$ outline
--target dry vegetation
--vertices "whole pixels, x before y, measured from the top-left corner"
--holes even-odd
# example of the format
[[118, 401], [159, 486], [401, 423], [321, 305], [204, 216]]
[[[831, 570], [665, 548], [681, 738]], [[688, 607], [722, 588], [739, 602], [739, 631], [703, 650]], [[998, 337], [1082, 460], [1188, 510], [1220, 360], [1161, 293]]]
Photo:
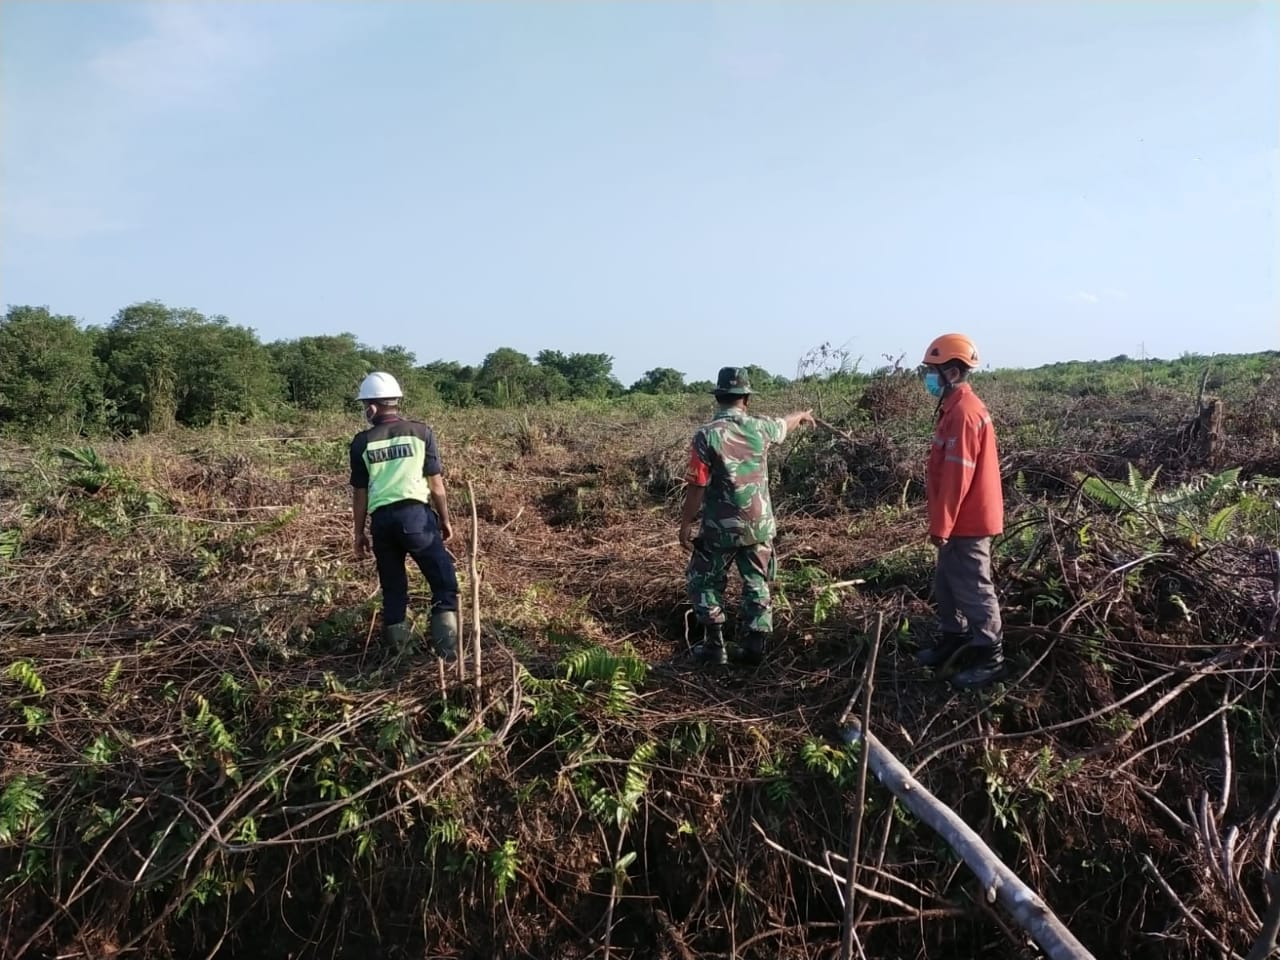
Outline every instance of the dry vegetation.
[[[912, 662], [918, 639], [928, 634], [929, 553], [922, 541], [921, 472], [930, 411], [915, 380], [897, 375], [815, 398], [848, 438], [818, 431], [791, 441], [773, 460], [780, 520], [777, 645], [758, 672], [696, 673], [682, 660], [691, 632], [674, 521], [686, 438], [704, 410], [679, 401], [448, 414], [438, 421], [465, 561], [472, 482], [479, 530], [485, 685], [479, 692], [428, 656], [393, 664], [380, 651], [374, 570], [350, 561], [344, 426], [250, 434], [196, 432], [58, 449], [6, 446], [0, 529], [0, 939], [6, 956], [502, 957], [834, 957], [858, 755], [838, 738], [837, 721], [861, 684], [871, 623], [886, 616], [871, 728], [942, 799], [955, 807], [1099, 957], [1245, 956], [1261, 930], [1280, 821], [1279, 716], [1274, 695], [1280, 547], [1280, 380], [1270, 374], [1218, 392], [1226, 398], [1224, 431], [1211, 446], [1185, 425], [1196, 394], [1156, 386], [1079, 396], [996, 379], [982, 385], [1001, 427], [1010, 524], [998, 550], [1012, 676], [984, 695], [959, 695]], [[944, 844], [872, 783], [863, 829], [859, 937], [868, 957], [1036, 956]]]

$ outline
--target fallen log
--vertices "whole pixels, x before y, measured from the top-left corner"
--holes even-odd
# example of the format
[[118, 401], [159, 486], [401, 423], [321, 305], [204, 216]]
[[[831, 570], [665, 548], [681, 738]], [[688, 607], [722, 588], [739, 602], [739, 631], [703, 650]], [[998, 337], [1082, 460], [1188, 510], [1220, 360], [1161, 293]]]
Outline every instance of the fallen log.
[[866, 762], [879, 781], [921, 820], [941, 836], [979, 878], [987, 902], [999, 901], [1023, 930], [1027, 932], [1051, 960], [1096, 960], [1052, 912], [1039, 896], [1020, 879], [951, 808], [937, 799], [916, 780], [902, 763], [872, 733], [864, 733], [861, 721], [852, 718], [842, 732], [842, 737], [848, 744], [863, 742]]

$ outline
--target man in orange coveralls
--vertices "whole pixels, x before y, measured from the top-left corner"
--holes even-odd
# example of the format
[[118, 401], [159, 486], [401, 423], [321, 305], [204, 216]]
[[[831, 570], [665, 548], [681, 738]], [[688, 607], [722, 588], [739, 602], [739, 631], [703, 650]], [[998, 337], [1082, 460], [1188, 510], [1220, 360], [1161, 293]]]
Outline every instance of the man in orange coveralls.
[[935, 646], [919, 651], [918, 660], [926, 666], [939, 667], [955, 661], [960, 668], [950, 680], [959, 689], [980, 689], [1004, 676], [1001, 615], [991, 573], [991, 540], [1003, 531], [1003, 500], [996, 437], [991, 416], [966, 379], [979, 362], [978, 349], [966, 335], [945, 333], [930, 344], [923, 359], [925, 388], [939, 399], [937, 424], [927, 467], [927, 493], [930, 543], [939, 550], [935, 576], [935, 597], [941, 637]]

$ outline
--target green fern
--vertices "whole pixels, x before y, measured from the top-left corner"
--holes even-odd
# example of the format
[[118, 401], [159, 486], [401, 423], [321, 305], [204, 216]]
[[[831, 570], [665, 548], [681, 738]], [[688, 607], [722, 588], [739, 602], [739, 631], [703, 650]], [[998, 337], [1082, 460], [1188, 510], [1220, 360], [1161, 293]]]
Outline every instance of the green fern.
[[95, 768], [100, 768], [110, 764], [114, 757], [118, 746], [109, 734], [104, 732], [98, 735], [86, 750], [84, 756], [85, 761]]
[[96, 493], [113, 483], [118, 477], [118, 473], [92, 446], [83, 447], [60, 447], [56, 451], [62, 461], [67, 465], [79, 468], [75, 474], [70, 477], [69, 483], [90, 493]]
[[1205, 533], [1211, 540], [1222, 540], [1234, 522], [1239, 511], [1239, 504], [1231, 504], [1219, 510], [1210, 517], [1205, 526]]
[[1132, 529], [1144, 526], [1157, 535], [1164, 535], [1167, 525], [1172, 525], [1178, 534], [1194, 541], [1201, 537], [1201, 528], [1210, 539], [1222, 539], [1236, 514], [1236, 504], [1227, 504], [1208, 517], [1207, 512], [1214, 509], [1226, 495], [1241, 493], [1240, 468], [1231, 468], [1214, 475], [1194, 479], [1167, 490], [1156, 493], [1155, 487], [1160, 471], [1159, 467], [1145, 480], [1134, 464], [1128, 464], [1128, 482], [1108, 481], [1096, 476], [1086, 477], [1081, 484], [1081, 490], [1087, 497], [1100, 505], [1117, 511], [1124, 516]]
[[852, 785], [857, 767], [854, 752], [857, 748], [836, 747], [815, 738], [810, 737], [800, 746], [800, 759], [810, 771], [824, 775], [840, 786]]
[[638, 808], [639, 804], [648, 788], [651, 774], [649, 767], [657, 753], [658, 745], [652, 741], [646, 741], [636, 748], [628, 765], [621, 794], [616, 805], [615, 817], [619, 829], [625, 827]]
[[43, 818], [41, 814], [45, 793], [42, 781], [34, 776], [20, 775], [13, 778], [0, 794], [0, 845], [7, 845], [35, 833]]
[[17, 559], [20, 553], [22, 532], [19, 528], [0, 529], [0, 561], [8, 561]]
[[613, 682], [618, 675], [633, 685], [643, 683], [647, 675], [648, 667], [644, 661], [631, 654], [616, 655], [601, 646], [592, 646], [574, 652], [565, 657], [560, 666], [566, 680], [579, 682], [585, 685]]
[[117, 659], [102, 682], [101, 690], [104, 696], [110, 697], [114, 690], [122, 673], [123, 667], [123, 660]]
[[618, 715], [629, 712], [636, 698], [635, 686], [643, 682], [647, 675], [648, 667], [644, 661], [630, 652], [618, 655], [602, 647], [594, 646], [573, 652], [562, 660], [560, 667], [567, 682], [581, 684], [584, 689], [606, 688], [607, 697], [606, 704], [609, 712]]
[[765, 790], [771, 804], [778, 810], [784, 810], [792, 800], [794, 790], [793, 785], [787, 775], [786, 765], [780, 755], [775, 754], [768, 757], [760, 763], [758, 770], [758, 776], [766, 781]]
[[498, 899], [504, 898], [507, 890], [517, 877], [519, 864], [517, 840], [509, 838], [491, 852], [489, 858], [489, 865], [494, 877], [496, 895]]
[[454, 817], [443, 817], [432, 821], [426, 843], [426, 853], [434, 860], [439, 849], [443, 846], [452, 846], [458, 844], [462, 839], [464, 831], [464, 825], [461, 819]]
[[24, 723], [29, 733], [34, 733], [47, 723], [49, 716], [48, 712], [40, 708], [28, 705], [20, 705], [19, 709], [23, 716]]
[[203, 733], [212, 748], [233, 755], [237, 749], [236, 742], [222, 720], [211, 710], [208, 700], [201, 694], [195, 693], [191, 696], [197, 707], [197, 712], [191, 720], [195, 727]]
[[32, 661], [25, 659], [15, 661], [6, 669], [5, 677], [17, 683], [29, 693], [39, 698], [43, 698], [47, 692], [47, 688], [35, 669]]
[[111, 469], [109, 465], [92, 446], [78, 447], [70, 447], [64, 446], [57, 448], [56, 452], [62, 461], [67, 464], [88, 469], [101, 470]]

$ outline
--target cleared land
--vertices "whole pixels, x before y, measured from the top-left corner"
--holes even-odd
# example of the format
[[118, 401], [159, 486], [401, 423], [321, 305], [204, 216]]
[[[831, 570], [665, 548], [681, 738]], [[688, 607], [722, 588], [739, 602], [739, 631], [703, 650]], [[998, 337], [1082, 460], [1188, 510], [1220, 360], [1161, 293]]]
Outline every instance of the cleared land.
[[[141, 956], [832, 957], [840, 941], [841, 893], [859, 755], [838, 739], [837, 722], [862, 680], [872, 623], [885, 616], [871, 725], [877, 736], [980, 833], [1099, 957], [1245, 956], [1261, 929], [1280, 813], [1275, 669], [1280, 477], [1280, 357], [1218, 361], [1198, 407], [1200, 362], [1142, 370], [1106, 365], [987, 377], [978, 385], [1000, 425], [1009, 525], [997, 551], [1012, 677], [984, 695], [957, 695], [911, 658], [928, 629], [930, 561], [920, 499], [931, 406], [909, 375], [799, 388], [758, 404], [775, 412], [814, 402], [848, 437], [817, 430], [788, 442], [771, 463], [780, 519], [777, 644], [759, 671], [698, 674], [682, 658], [692, 636], [674, 525], [687, 438], [707, 407], [682, 398], [433, 416], [448, 465], [464, 597], [471, 598], [468, 480], [476, 493], [484, 689], [445, 673], [430, 655], [392, 665], [380, 649], [374, 569], [351, 561], [345, 455], [352, 424], [176, 433], [116, 442], [5, 446], [0, 531], [0, 938], [9, 957]], [[1036, 956], [946, 846], [872, 781], [863, 829], [859, 936], [868, 956]]]

